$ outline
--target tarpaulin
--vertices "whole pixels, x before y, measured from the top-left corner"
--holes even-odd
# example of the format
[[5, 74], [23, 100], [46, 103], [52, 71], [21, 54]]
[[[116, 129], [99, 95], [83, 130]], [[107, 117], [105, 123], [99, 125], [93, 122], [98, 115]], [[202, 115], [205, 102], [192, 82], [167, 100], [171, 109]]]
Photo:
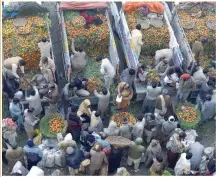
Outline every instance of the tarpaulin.
[[108, 6], [106, 2], [61, 2], [60, 7], [60, 8], [70, 10], [86, 10], [90, 9], [103, 8], [108, 8]]
[[157, 13], [163, 13], [165, 10], [164, 5], [162, 3], [158, 2], [126, 2], [123, 6], [124, 11], [129, 13], [130, 12], [134, 11], [142, 6], [144, 6], [144, 5], [148, 7], [150, 11], [150, 12]]

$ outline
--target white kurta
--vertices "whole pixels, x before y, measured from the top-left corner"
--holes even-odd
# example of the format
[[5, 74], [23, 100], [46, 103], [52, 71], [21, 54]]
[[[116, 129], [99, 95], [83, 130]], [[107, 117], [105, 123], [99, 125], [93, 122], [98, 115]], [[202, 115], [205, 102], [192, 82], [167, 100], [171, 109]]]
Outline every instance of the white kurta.
[[141, 46], [143, 45], [142, 38], [142, 34], [140, 30], [136, 29], [135, 29], [133, 30], [132, 30], [131, 34], [133, 43], [135, 48], [135, 51], [137, 55], [138, 60], [141, 52]]

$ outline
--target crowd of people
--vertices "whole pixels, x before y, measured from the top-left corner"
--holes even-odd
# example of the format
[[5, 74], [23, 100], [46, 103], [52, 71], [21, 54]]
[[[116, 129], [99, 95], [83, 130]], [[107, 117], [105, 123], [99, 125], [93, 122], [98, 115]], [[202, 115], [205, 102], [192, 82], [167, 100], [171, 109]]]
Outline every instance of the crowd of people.
[[[31, 81], [32, 90], [29, 97], [25, 98], [28, 104], [28, 108], [24, 110], [22, 91], [19, 86], [20, 79], [25, 77], [25, 61], [20, 57], [9, 58], [4, 61], [3, 80], [3, 90], [8, 97], [9, 116], [3, 120], [3, 162], [9, 166], [12, 174], [25, 176], [33, 170], [44, 173], [44, 167], [53, 167], [53, 165], [46, 165], [46, 162], [53, 163], [53, 157], [46, 155], [45, 150], [57, 149], [60, 156], [60, 161], [56, 162], [60, 167], [67, 167], [69, 175], [77, 175], [81, 173], [87, 175], [116, 175], [123, 176], [130, 175], [127, 168], [133, 165], [135, 174], [139, 169], [140, 163], [144, 163], [149, 175], [153, 176], [170, 175], [213, 175], [215, 171], [215, 161], [216, 155], [215, 146], [205, 147], [194, 139], [189, 141], [189, 133], [181, 128], [176, 114], [175, 107], [178, 103], [187, 101], [192, 92], [198, 93], [196, 100], [197, 107], [201, 112], [201, 124], [215, 118], [216, 112], [216, 98], [215, 79], [208, 76], [209, 69], [203, 69], [198, 62], [195, 63], [190, 74], [182, 68], [171, 65], [172, 49], [163, 49], [155, 52], [155, 68], [160, 78], [160, 82], [154, 82], [148, 83], [146, 94], [137, 117], [135, 125], [130, 124], [128, 117], [123, 118], [120, 128], [115, 121], [110, 121], [108, 127], [104, 127], [104, 120], [108, 118], [111, 93], [110, 87], [116, 74], [115, 69], [108, 58], [101, 59], [100, 73], [104, 78], [104, 88], [100, 91], [94, 89], [94, 94], [98, 99], [98, 104], [96, 109], [88, 98], [90, 94], [86, 87], [88, 80], [82, 73], [86, 65], [86, 53], [80, 48], [76, 50], [72, 39], [71, 56], [72, 70], [80, 72], [73, 80], [65, 84], [62, 91], [56, 82], [55, 72], [56, 68], [55, 63], [50, 54], [52, 45], [45, 37], [38, 45], [41, 51], [41, 59], [39, 65], [41, 72], [33, 77]], [[135, 94], [134, 82], [146, 84], [149, 68], [141, 63], [137, 69], [127, 68], [121, 73], [119, 82], [116, 89], [116, 97], [113, 103], [117, 112], [128, 111]], [[68, 121], [67, 133], [57, 137], [57, 144], [53, 146], [45, 145], [43, 140], [46, 139], [37, 128], [41, 118], [45, 115], [42, 99], [49, 103], [49, 113], [59, 112]], [[137, 55], [140, 56], [142, 41], [141, 26], [138, 24], [132, 33], [132, 37]], [[110, 137], [127, 138], [131, 143], [122, 147], [113, 144], [106, 139]], [[23, 148], [18, 145], [17, 136], [24, 131], [27, 135], [26, 144]], [[83, 98], [81, 105], [71, 105], [71, 101], [77, 97]], [[20, 69], [20, 74], [16, 71]]]

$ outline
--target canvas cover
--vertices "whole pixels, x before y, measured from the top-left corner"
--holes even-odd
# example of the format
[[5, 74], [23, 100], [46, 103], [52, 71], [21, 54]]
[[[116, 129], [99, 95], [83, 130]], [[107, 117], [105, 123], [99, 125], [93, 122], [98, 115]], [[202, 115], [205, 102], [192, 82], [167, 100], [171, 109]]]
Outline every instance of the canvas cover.
[[60, 7], [61, 8], [67, 10], [86, 10], [100, 8], [108, 8], [108, 4], [105, 2], [61, 2]]

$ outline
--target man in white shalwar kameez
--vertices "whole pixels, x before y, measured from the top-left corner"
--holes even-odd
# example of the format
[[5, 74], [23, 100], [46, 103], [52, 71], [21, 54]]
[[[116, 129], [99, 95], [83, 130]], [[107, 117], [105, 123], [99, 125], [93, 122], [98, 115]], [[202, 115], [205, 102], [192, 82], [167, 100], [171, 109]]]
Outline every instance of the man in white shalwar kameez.
[[157, 50], [155, 54], [155, 64], [157, 64], [161, 61], [163, 60], [167, 60], [169, 63], [172, 58], [173, 54], [173, 53], [172, 49], [160, 49], [162, 50]]
[[50, 56], [51, 53], [52, 43], [48, 41], [47, 40], [44, 36], [41, 40], [42, 41], [38, 43], [38, 46], [40, 50], [41, 56], [42, 57], [47, 57], [51, 58], [51, 54]]
[[144, 43], [143, 44], [142, 39], [141, 26], [142, 25], [138, 24], [136, 25], [136, 29], [132, 30], [131, 33], [132, 39], [135, 49], [135, 50], [136, 53], [138, 60], [141, 52], [141, 47]]

